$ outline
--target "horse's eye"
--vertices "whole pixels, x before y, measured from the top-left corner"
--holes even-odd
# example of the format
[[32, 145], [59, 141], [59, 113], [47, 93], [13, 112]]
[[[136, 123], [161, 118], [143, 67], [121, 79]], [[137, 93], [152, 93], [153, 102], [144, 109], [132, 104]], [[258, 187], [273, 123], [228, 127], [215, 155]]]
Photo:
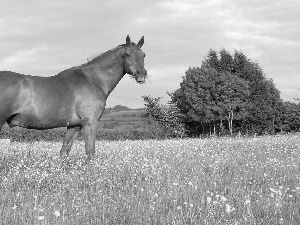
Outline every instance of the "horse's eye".
[[144, 54], [144, 58], [146, 55], [147, 54]]
[[130, 56], [130, 53], [126, 53], [126, 56]]

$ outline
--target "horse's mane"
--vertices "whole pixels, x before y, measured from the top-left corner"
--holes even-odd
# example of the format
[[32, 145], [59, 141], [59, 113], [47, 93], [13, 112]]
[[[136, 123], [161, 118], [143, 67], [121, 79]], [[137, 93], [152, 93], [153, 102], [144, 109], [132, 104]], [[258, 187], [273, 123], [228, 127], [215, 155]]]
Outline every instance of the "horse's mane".
[[[76, 66], [78, 67], [76, 68], [81, 67], [88, 65], [93, 62], [102, 57], [112, 52], [112, 51], [116, 51], [114, 50], [121, 48], [126, 47], [126, 44], [120, 44], [122, 45], [118, 45], [118, 46], [103, 53], [98, 53], [100, 54], [93, 55], [87, 58], [87, 62], [82, 64], [80, 66]], [[137, 45], [133, 42], [131, 42], [130, 45], [134, 46]]]

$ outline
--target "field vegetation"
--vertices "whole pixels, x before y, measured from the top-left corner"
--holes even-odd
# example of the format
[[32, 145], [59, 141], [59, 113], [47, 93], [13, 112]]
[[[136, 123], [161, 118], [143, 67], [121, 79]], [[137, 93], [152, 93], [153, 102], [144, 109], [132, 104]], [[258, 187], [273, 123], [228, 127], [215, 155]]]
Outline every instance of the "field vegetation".
[[84, 143], [80, 141], [76, 142], [68, 160], [61, 162], [58, 156], [61, 143], [55, 142], [13, 142], [9, 144], [3, 142], [0, 147], [0, 224], [147, 224], [289, 224], [300, 224], [300, 163], [300, 141], [298, 135], [276, 136], [257, 138], [227, 138], [130, 141], [96, 141], [96, 157], [90, 165], [85, 165]]

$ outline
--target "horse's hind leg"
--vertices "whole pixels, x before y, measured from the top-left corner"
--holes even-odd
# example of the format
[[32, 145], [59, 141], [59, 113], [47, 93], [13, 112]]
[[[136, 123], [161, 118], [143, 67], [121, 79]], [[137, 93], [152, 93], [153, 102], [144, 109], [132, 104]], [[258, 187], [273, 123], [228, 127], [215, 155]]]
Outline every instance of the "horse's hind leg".
[[66, 133], [64, 141], [62, 147], [60, 151], [60, 154], [61, 158], [68, 156], [70, 151], [79, 131], [81, 130], [81, 127], [68, 127], [67, 129], [67, 133]]

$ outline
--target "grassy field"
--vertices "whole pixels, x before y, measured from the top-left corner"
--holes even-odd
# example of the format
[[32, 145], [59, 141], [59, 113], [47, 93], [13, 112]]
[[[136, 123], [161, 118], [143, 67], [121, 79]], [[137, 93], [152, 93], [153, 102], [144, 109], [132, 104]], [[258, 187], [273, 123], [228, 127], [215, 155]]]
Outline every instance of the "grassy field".
[[85, 166], [84, 146], [83, 142], [76, 142], [68, 162], [61, 164], [59, 157], [60, 143], [45, 142], [27, 143], [13, 143], [9, 146], [4, 144], [0, 148], [0, 224], [130, 224], [273, 224], [300, 224], [300, 139], [296, 136], [281, 136], [283, 137], [199, 139], [155, 141], [125, 141], [111, 142], [105, 141], [96, 143], [96, 157], [90, 166]]

